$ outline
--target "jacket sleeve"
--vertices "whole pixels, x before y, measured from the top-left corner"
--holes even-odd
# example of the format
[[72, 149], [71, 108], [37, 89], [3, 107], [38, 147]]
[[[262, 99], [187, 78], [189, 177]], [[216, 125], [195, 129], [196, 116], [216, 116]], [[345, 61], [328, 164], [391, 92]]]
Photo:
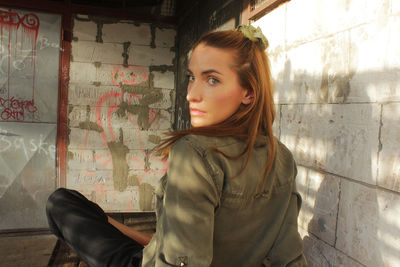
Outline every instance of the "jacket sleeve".
[[163, 236], [158, 237], [160, 243], [156, 252], [156, 262], [155, 266], [194, 266], [199, 267], [206, 266], [210, 266], [212, 260], [213, 252], [214, 211], [218, 202], [218, 195], [216, 187], [213, 181], [209, 166], [200, 152], [195, 149], [189, 141], [180, 139], [175, 143], [171, 149], [169, 157], [169, 167], [167, 173], [168, 178], [166, 183], [163, 202], [164, 212], [162, 220]]
[[303, 242], [299, 234], [298, 229], [297, 219], [301, 206], [302, 199], [300, 195], [297, 191], [295, 182], [293, 182], [293, 190], [290, 196], [289, 204], [286, 213], [284, 220], [276, 240], [264, 261], [264, 266], [271, 267], [285, 266], [292, 267], [300, 267], [307, 266], [306, 260], [303, 254]]

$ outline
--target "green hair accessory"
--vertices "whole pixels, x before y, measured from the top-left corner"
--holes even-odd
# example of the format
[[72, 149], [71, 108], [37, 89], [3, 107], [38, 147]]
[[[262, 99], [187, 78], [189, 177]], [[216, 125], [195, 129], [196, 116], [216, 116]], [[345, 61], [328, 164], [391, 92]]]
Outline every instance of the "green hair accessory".
[[264, 35], [259, 27], [256, 28], [251, 25], [247, 25], [241, 24], [236, 29], [236, 31], [238, 31], [242, 33], [245, 37], [254, 42], [258, 42], [262, 45], [264, 49], [268, 48], [269, 44], [267, 39]]

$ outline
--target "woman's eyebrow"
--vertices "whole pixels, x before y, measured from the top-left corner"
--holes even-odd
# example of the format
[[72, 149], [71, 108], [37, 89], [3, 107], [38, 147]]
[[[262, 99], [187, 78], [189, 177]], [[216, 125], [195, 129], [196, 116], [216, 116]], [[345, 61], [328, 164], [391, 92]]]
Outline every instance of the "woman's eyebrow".
[[202, 72], [202, 75], [204, 75], [212, 73], [216, 73], [222, 75], [222, 73], [218, 72], [219, 71], [212, 69], [208, 69], [210, 70], [206, 70]]
[[[206, 75], [212, 73], [216, 73], [222, 75], [223, 75], [222, 73], [214, 69], [210, 69], [208, 70], [202, 71], [201, 73], [202, 75]], [[194, 73], [189, 69], [187, 69], [188, 74], [189, 73]]]

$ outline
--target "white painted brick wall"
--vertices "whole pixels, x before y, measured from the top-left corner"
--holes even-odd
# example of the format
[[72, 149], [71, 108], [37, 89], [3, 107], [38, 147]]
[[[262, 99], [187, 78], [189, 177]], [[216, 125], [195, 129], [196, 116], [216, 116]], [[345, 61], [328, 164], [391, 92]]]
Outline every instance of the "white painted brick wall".
[[71, 127], [71, 131], [69, 137], [70, 142], [68, 146], [68, 150], [73, 149], [77, 149], [86, 150], [84, 149], [98, 150], [107, 149], [107, 142], [111, 141], [112, 140], [107, 130], [105, 133], [103, 133], [107, 136], [103, 139], [102, 134], [94, 131], [89, 131], [85, 129], [75, 128]]
[[[124, 68], [124, 67], [120, 65], [102, 64], [97, 68], [96, 69], [96, 77], [95, 82], [99, 82], [103, 85], [113, 85], [117, 87], [119, 87], [119, 82], [121, 82], [121, 79], [118, 79], [114, 80], [113, 77], [113, 70], [116, 68], [122, 70], [128, 69], [127, 73], [128, 71], [129, 73], [129, 68], [132, 68], [132, 72], [136, 73], [140, 76], [142, 72], [148, 73], [149, 71], [150, 70], [146, 67], [142, 66], [129, 66], [128, 68]], [[149, 84], [149, 80], [144, 77], [143, 77], [137, 85], [144, 86], [148, 86]]]
[[107, 149], [100, 150], [100, 149], [97, 150], [69, 149], [69, 155], [68, 166], [67, 164], [69, 170], [86, 170], [90, 171], [107, 170], [112, 170], [112, 162], [108, 161], [111, 157], [110, 151]]
[[367, 266], [398, 266], [398, 252], [400, 248], [399, 241], [398, 230], [400, 227], [400, 221], [398, 217], [399, 211], [400, 198], [396, 195], [379, 189], [369, 187], [348, 181], [342, 180], [342, 188], [338, 222], [338, 231], [337, 248], [356, 259]]
[[83, 41], [79, 41], [77, 42], [72, 42], [72, 56], [74, 62], [102, 62], [103, 64], [107, 63], [112, 64], [123, 64], [122, 52], [123, 54], [123, 45], [119, 43], [102, 43]]
[[253, 26], [263, 28], [263, 33], [268, 40], [269, 44], [267, 51], [270, 53], [275, 53], [284, 49], [285, 45], [286, 38], [285, 34], [286, 10], [286, 5], [281, 8], [277, 9], [269, 15], [261, 18], [252, 24]]
[[306, 105], [282, 106], [281, 133], [281, 139], [289, 148], [293, 152], [298, 163], [302, 164], [340, 175], [366, 182], [372, 184], [376, 184], [376, 173], [378, 145], [379, 118], [380, 110], [378, 105], [370, 104], [345, 104], [341, 105], [337, 104], [321, 105], [314, 104]]
[[166, 89], [174, 89], [175, 87], [175, 75], [174, 73], [170, 71], [162, 72], [153, 71], [152, 73], [154, 76], [154, 87]]
[[307, 260], [308, 266], [313, 267], [324, 267], [341, 266], [345, 267], [349, 266], [354, 267], [363, 267], [363, 265], [353, 259], [349, 257], [345, 254], [330, 246], [320, 239], [315, 237], [311, 234], [304, 230], [300, 228], [300, 233], [304, 241], [304, 249], [307, 256]]
[[351, 37], [351, 66], [354, 76], [351, 81], [352, 94], [351, 101], [358, 101], [400, 101], [400, 87], [398, 82], [400, 78], [399, 70], [400, 62], [400, 54], [399, 49], [395, 48], [399, 45], [400, 39], [396, 33], [400, 31], [400, 18], [389, 18], [384, 24], [369, 24], [350, 31]]
[[70, 83], [89, 84], [90, 84], [94, 81], [96, 81], [96, 69], [95, 65], [91, 63], [71, 62], [70, 65]]
[[399, 217], [400, 197], [400, 134], [400, 53], [398, 48], [400, 41], [398, 34], [400, 30], [400, 6], [396, 0], [362, 1], [297, 0], [288, 2], [256, 22], [271, 39], [270, 56], [273, 77], [276, 83], [274, 98], [281, 111], [280, 138], [292, 151], [299, 166], [297, 181], [299, 191], [303, 198], [303, 208], [300, 213], [299, 223], [305, 246], [305, 252], [310, 266], [400, 266], [400, 221]]
[[120, 43], [131, 42], [131, 45], [145, 45], [149, 46], [151, 42], [151, 35], [150, 24], [146, 23], [141, 23], [139, 27], [131, 23], [113, 23], [111, 24], [104, 24], [102, 31], [103, 35], [102, 36], [103, 42]]
[[382, 148], [379, 155], [379, 166], [378, 185], [394, 191], [400, 192], [400, 125], [399, 121], [400, 115], [400, 103], [383, 104], [381, 136], [380, 137]]
[[379, 249], [383, 263], [383, 266], [399, 266], [400, 237], [399, 233], [400, 225], [400, 219], [398, 215], [400, 214], [400, 196], [393, 194], [389, 191], [381, 190], [377, 190], [377, 200], [379, 209], [379, 224], [377, 233], [379, 240]]
[[274, 136], [278, 137], [279, 139], [280, 135], [280, 107], [279, 105], [275, 105], [275, 109], [276, 113], [275, 120], [273, 124], [273, 130]]
[[124, 131], [124, 142], [126, 146], [130, 149], [142, 149], [146, 150], [154, 148], [155, 144], [151, 142], [149, 142], [150, 136], [157, 136], [162, 137], [164, 132], [166, 131], [162, 131], [156, 130], [157, 131], [148, 130], [144, 130], [132, 129], [134, 130]]
[[129, 64], [134, 65], [148, 66], [153, 65], [157, 66], [158, 65], [165, 65], [172, 66], [174, 57], [175, 57], [175, 53], [169, 48], [151, 48], [150, 46], [134, 45], [130, 51], [130, 55], [128, 61]]
[[297, 187], [303, 199], [302, 208], [299, 217], [299, 226], [308, 231], [332, 246], [334, 246], [336, 235], [336, 223], [338, 208], [340, 188], [340, 179], [334, 176], [325, 174], [311, 169], [300, 166], [298, 166]]
[[339, 79], [344, 79], [348, 75], [348, 57], [349, 59], [348, 39], [345, 34], [339, 34], [334, 37], [311, 42], [305, 44], [301, 46], [288, 50], [284, 69], [282, 74], [278, 74], [286, 79], [281, 82], [286, 86], [282, 86], [279, 101], [282, 103], [338, 103], [343, 102], [343, 97], [339, 97], [342, 90], [346, 91], [346, 85], [338, 83]]
[[[97, 106], [101, 97], [105, 95], [112, 94], [118, 94], [122, 91], [120, 89], [114, 86], [96, 86], [92, 84], [85, 85], [80, 83], [70, 83], [69, 88], [69, 95], [68, 93], [69, 100], [69, 104], [76, 105], [82, 105]], [[109, 98], [102, 104], [109, 105], [113, 103], [118, 103], [114, 98]]]
[[156, 34], [155, 43], [156, 47], [173, 47], [175, 46], [176, 30], [172, 29], [158, 28], [156, 28]]
[[[73, 37], [78, 39], [80, 41], [94, 41], [96, 40], [97, 30], [97, 25], [95, 22], [91, 21], [83, 21], [75, 19], [73, 23], [74, 23], [73, 29]], [[78, 17], [84, 19], [88, 19], [88, 16], [83, 15], [79, 15]]]
[[96, 191], [97, 188], [106, 186], [108, 187], [112, 186], [113, 182], [113, 177], [112, 170], [100, 170], [92, 171], [87, 169], [83, 169], [79, 170], [73, 169], [72, 170], [68, 169], [67, 171], [67, 175], [69, 179], [67, 179], [66, 187], [72, 189], [77, 190], [85, 195], [90, 197], [87, 198], [92, 199], [89, 192]]
[[344, 31], [349, 28], [360, 24], [369, 23], [376, 21], [387, 15], [390, 11], [390, 0], [372, 1], [357, 0], [344, 2], [342, 1], [318, 0], [309, 0], [305, 1], [291, 1], [286, 5], [286, 40], [288, 46], [299, 44], [340, 32]]
[[[74, 30], [78, 31], [72, 44], [72, 59], [70, 69], [69, 98], [69, 131], [67, 187], [76, 189], [108, 211], [135, 211], [152, 210], [154, 203], [154, 189], [168, 164], [149, 152], [160, 140], [165, 132], [171, 130], [175, 92], [175, 74], [170, 71], [164, 72], [154, 71], [151, 76], [150, 67], [164, 65], [173, 66], [175, 55], [173, 51], [176, 33], [175, 29], [161, 29], [155, 27], [155, 48], [150, 47], [152, 39], [151, 25], [147, 23], [135, 24], [129, 20], [112, 23], [104, 22], [100, 32], [103, 43], [95, 42], [97, 33], [97, 23], [76, 21]], [[119, 183], [113, 175], [114, 162], [108, 144], [121, 140], [128, 149], [125, 159], [129, 170], [127, 180]], [[117, 115], [120, 103], [128, 103], [136, 108], [135, 114], [128, 113]], [[87, 130], [89, 126], [104, 131]], [[161, 97], [157, 102], [151, 101], [156, 96]], [[130, 44], [125, 51], [124, 46], [128, 41]], [[128, 62], [124, 56], [124, 52], [128, 54]], [[138, 123], [143, 118], [143, 124]], [[129, 66], [122, 66], [127, 62]]]
[[[69, 153], [70, 158], [68, 162], [68, 169], [76, 171], [77, 170], [85, 170], [89, 172], [94, 172], [106, 170], [113, 171], [112, 159], [110, 151], [107, 149], [99, 150], [101, 149], [93, 150], [71, 149], [70, 148]], [[137, 174], [143, 173], [144, 170], [149, 167], [154, 171], [160, 171], [166, 167], [166, 163], [152, 154], [148, 151], [137, 149], [132, 149], [126, 156], [127, 162], [130, 170], [138, 171]], [[149, 166], [146, 167], [146, 161], [148, 161]], [[145, 158], [149, 158], [148, 160]]]
[[399, 15], [400, 11], [400, 2], [396, 0], [391, 0], [391, 14], [394, 15]]
[[[91, 106], [89, 114], [87, 111], [87, 106], [81, 106], [75, 105], [69, 113], [68, 118], [70, 121], [69, 127], [79, 127], [79, 124], [88, 121], [93, 122], [105, 130], [109, 130], [109, 125], [117, 125], [124, 129], [137, 129], [141, 127], [136, 123], [138, 120], [138, 115], [127, 112], [126, 111], [125, 116], [120, 116], [113, 112], [111, 112], [115, 109], [110, 109], [107, 105], [103, 106]], [[157, 130], [166, 131], [171, 130], [171, 113], [164, 109], [149, 109], [149, 118], [150, 130]]]

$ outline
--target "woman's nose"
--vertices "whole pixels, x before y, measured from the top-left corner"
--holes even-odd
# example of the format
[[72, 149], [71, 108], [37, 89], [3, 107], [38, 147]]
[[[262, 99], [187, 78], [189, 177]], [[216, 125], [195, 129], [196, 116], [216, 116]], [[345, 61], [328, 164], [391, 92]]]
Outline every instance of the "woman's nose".
[[202, 90], [200, 85], [195, 81], [191, 83], [189, 83], [187, 90], [187, 94], [186, 98], [188, 102], [200, 102], [202, 99]]

